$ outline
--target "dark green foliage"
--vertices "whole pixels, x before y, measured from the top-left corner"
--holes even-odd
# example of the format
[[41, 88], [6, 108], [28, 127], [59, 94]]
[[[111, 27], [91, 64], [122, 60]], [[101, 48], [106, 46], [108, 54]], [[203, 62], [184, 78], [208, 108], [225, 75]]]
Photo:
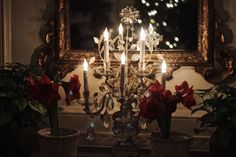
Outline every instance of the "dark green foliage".
[[28, 97], [29, 87], [29, 76], [30, 74], [37, 78], [42, 74], [40, 68], [32, 66], [27, 67], [24, 65], [16, 63], [18, 64], [13, 64], [2, 67], [0, 67], [0, 127], [4, 126], [8, 126], [13, 129], [17, 129], [18, 127], [34, 125], [37, 122], [41, 121], [46, 111], [42, 105], [35, 101], [30, 101]]
[[197, 94], [202, 98], [202, 103], [201, 103], [199, 108], [193, 110], [193, 113], [200, 110], [206, 111], [206, 115], [205, 113], [200, 119], [201, 124], [200, 128], [211, 127], [215, 127], [216, 129], [216, 134], [218, 143], [224, 148], [228, 148], [232, 140], [236, 140], [234, 136], [236, 132], [236, 89], [227, 85], [221, 85], [209, 89], [203, 90], [197, 90], [196, 93]]

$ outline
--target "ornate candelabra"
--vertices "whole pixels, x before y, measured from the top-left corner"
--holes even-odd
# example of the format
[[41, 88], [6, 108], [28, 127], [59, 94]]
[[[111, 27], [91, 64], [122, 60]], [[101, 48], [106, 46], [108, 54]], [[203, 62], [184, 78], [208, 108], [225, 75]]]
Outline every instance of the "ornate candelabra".
[[[94, 76], [97, 78], [104, 78], [104, 82], [99, 85], [99, 93], [95, 93], [91, 96], [88, 88], [87, 71], [88, 64], [86, 59], [84, 63], [84, 100], [80, 100], [80, 104], [84, 105], [84, 110], [90, 117], [88, 132], [88, 139], [94, 139], [94, 125], [92, 121], [94, 116], [100, 116], [103, 121], [105, 127], [109, 127], [111, 122], [109, 112], [113, 110], [116, 103], [120, 104], [119, 111], [113, 112], [112, 117], [113, 125], [112, 130], [120, 139], [121, 143], [132, 143], [132, 137], [139, 133], [138, 99], [143, 95], [151, 83], [155, 78], [156, 73], [160, 72], [160, 65], [162, 61], [151, 62], [149, 61], [154, 50], [162, 39], [162, 37], [155, 32], [151, 24], [149, 26], [148, 31], [141, 28], [139, 38], [135, 30], [134, 24], [139, 20], [139, 11], [132, 7], [126, 7], [120, 12], [121, 22], [118, 35], [116, 35], [112, 29], [108, 31], [107, 28], [99, 38], [95, 37], [94, 40], [98, 47], [99, 56], [103, 62], [102, 66], [94, 67]], [[101, 96], [100, 100], [98, 96], [100, 92]], [[150, 53], [145, 56], [145, 52]], [[111, 50], [113, 53], [109, 53]], [[113, 59], [111, 63], [111, 58]], [[121, 62], [121, 64], [117, 63]]]

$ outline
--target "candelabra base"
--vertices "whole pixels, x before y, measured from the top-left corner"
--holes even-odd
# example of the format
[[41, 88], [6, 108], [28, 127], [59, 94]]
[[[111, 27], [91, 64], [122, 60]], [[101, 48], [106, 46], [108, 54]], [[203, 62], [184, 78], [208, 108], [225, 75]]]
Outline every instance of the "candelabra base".
[[121, 142], [123, 143], [118, 143], [118, 144], [113, 146], [112, 149], [112, 157], [122, 157], [120, 156], [125, 157], [139, 157], [139, 148], [133, 144], [129, 143], [130, 144], [126, 143], [125, 143]]
[[120, 141], [120, 143], [124, 143], [122, 145], [126, 145], [125, 143], [133, 143], [132, 140], [134, 136], [138, 135], [139, 131], [140, 131], [138, 126], [139, 122], [139, 117], [137, 116], [132, 115], [128, 116], [125, 114], [124, 116], [123, 112], [119, 111], [113, 114], [113, 121], [114, 121], [112, 130], [115, 135], [117, 135]]

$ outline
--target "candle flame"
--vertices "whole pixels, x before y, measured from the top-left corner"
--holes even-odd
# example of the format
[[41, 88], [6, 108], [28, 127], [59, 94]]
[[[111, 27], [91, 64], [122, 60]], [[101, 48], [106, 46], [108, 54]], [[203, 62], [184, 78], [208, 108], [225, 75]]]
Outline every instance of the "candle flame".
[[124, 51], [121, 56], [121, 64], [125, 64], [126, 58]]
[[140, 40], [143, 41], [145, 40], [145, 35], [146, 37], [144, 29], [141, 27], [140, 36]]
[[83, 68], [84, 71], [88, 71], [88, 63], [86, 59], [84, 59]]
[[154, 29], [153, 28], [152, 24], [150, 22], [149, 27], [148, 29], [150, 34], [152, 34]]
[[109, 35], [107, 28], [106, 28], [103, 34], [104, 36], [104, 41], [108, 41]]
[[161, 71], [162, 73], [166, 73], [167, 66], [165, 61], [164, 59], [161, 65]]
[[119, 30], [119, 34], [121, 34], [122, 36], [123, 32], [123, 27], [121, 23], [120, 24], [118, 30]]

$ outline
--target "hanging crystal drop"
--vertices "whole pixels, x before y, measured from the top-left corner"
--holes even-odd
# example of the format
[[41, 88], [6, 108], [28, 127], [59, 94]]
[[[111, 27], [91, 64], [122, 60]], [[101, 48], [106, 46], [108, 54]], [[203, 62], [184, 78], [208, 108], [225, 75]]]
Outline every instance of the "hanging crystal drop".
[[104, 127], [106, 128], [110, 127], [110, 119], [109, 115], [107, 111], [105, 111], [104, 115], [102, 117]]
[[110, 125], [109, 122], [105, 122], [104, 120], [104, 126], [105, 128], [109, 128]]
[[95, 133], [95, 126], [94, 122], [90, 119], [88, 124], [87, 133], [87, 140], [92, 141], [94, 140], [96, 136]]
[[142, 129], [146, 129], [147, 127], [147, 126], [146, 122], [141, 122], [140, 125]]
[[140, 118], [140, 125], [141, 129], [147, 129], [147, 124], [146, 120], [145, 120], [142, 118]]

